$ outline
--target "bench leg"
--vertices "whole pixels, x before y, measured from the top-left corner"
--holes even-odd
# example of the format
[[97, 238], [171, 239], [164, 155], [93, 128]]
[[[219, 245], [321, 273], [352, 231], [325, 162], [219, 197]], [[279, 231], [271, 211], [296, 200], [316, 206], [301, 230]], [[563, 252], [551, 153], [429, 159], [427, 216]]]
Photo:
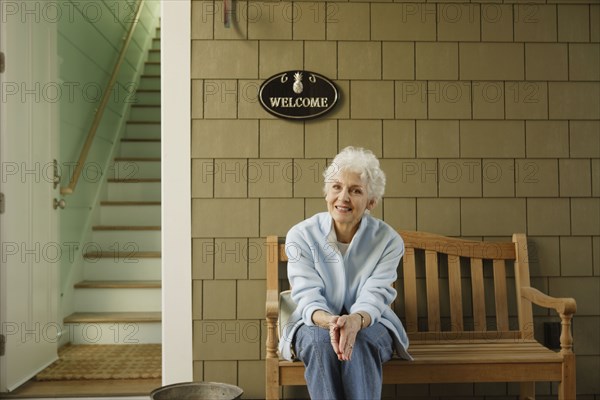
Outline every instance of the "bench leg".
[[519, 400], [534, 400], [535, 398], [535, 382], [521, 382], [520, 387], [520, 393]]
[[561, 400], [571, 400], [576, 399], [576, 371], [575, 354], [572, 353], [564, 355], [563, 365], [562, 372], [562, 379], [559, 385], [559, 394], [558, 398]]
[[279, 383], [279, 367], [277, 358], [266, 358], [266, 377], [265, 396], [266, 400], [278, 400], [280, 392]]

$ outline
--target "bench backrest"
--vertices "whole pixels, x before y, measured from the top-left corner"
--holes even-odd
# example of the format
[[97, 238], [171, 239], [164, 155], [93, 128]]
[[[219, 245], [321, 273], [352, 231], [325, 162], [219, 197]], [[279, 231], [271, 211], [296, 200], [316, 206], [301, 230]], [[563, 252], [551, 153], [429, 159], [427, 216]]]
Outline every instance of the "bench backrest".
[[[398, 268], [398, 279], [394, 285], [399, 294], [392, 307], [401, 319], [412, 341], [421, 341], [495, 339], [533, 339], [532, 304], [521, 298], [520, 288], [530, 284], [526, 235], [514, 233], [512, 242], [485, 242], [451, 238], [423, 232], [399, 231], [405, 243], [405, 254]], [[268, 252], [267, 271], [267, 289], [279, 292], [281, 287], [286, 287], [285, 263], [287, 259], [284, 246], [276, 236], [268, 236], [267, 241]]]

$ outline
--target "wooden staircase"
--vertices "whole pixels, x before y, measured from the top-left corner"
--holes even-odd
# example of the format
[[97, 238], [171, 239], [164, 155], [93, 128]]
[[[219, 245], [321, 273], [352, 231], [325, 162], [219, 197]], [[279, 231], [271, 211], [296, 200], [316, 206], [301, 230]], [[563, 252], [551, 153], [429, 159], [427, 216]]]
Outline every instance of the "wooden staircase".
[[72, 344], [108, 344], [161, 343], [161, 240], [160, 143], [161, 139], [160, 122], [160, 28], [157, 28], [135, 98], [136, 102], [132, 104], [125, 134], [121, 141], [119, 154], [114, 160], [107, 182], [107, 200], [100, 202], [100, 223], [92, 228], [93, 244], [85, 251], [84, 280], [74, 285], [75, 312], [64, 319]]

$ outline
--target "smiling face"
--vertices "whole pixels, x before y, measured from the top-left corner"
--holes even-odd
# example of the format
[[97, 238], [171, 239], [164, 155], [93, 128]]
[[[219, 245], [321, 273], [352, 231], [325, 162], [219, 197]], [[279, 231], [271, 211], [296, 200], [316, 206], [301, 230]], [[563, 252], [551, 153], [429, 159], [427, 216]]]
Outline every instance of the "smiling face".
[[334, 177], [333, 182], [329, 184], [325, 198], [329, 212], [333, 219], [338, 239], [343, 242], [349, 242], [352, 238], [357, 229], [365, 210], [374, 208], [375, 200], [370, 200], [367, 191], [367, 186], [358, 173], [347, 171], [342, 171]]

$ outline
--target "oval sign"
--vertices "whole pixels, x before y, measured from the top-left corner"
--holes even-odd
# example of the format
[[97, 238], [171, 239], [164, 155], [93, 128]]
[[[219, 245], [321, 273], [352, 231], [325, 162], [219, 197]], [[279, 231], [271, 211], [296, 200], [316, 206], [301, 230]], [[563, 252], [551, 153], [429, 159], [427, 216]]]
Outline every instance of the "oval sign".
[[321, 116], [330, 111], [335, 105], [339, 99], [338, 91], [334, 83], [322, 75], [309, 71], [287, 71], [275, 75], [266, 80], [260, 87], [259, 96], [261, 105], [270, 113], [281, 118], [294, 119], [308, 119]]

